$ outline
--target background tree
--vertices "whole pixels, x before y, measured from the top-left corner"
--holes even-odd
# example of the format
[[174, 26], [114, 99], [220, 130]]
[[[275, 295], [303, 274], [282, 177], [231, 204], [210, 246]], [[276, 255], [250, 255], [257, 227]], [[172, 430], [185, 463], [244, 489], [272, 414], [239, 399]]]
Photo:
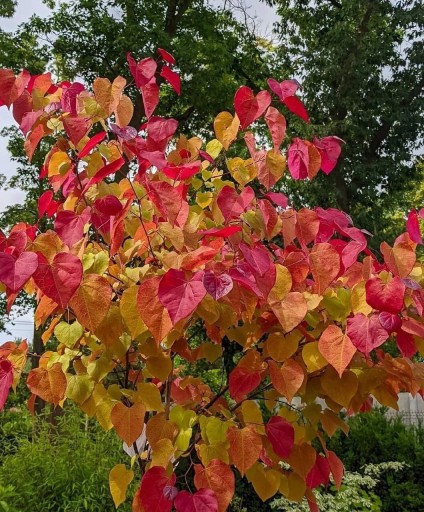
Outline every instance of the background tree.
[[[279, 41], [278, 52], [285, 69], [299, 78], [305, 88], [305, 98], [312, 120], [311, 132], [330, 131], [347, 142], [343, 150], [343, 156], [329, 181], [322, 176], [311, 186], [297, 182], [290, 187], [295, 204], [307, 203], [311, 205], [337, 205], [352, 215], [358, 225], [367, 227], [376, 237], [372, 245], [377, 246], [384, 236], [393, 237], [393, 226], [399, 226], [398, 217], [386, 223], [396, 208], [400, 208], [405, 216], [411, 207], [416, 207], [414, 192], [422, 174], [416, 164], [417, 154], [422, 151], [424, 100], [423, 93], [424, 79], [422, 34], [424, 27], [424, 4], [419, 0], [306, 1], [271, 0], [267, 3], [276, 6], [280, 19], [277, 25]], [[423, 202], [423, 194], [418, 199]]]

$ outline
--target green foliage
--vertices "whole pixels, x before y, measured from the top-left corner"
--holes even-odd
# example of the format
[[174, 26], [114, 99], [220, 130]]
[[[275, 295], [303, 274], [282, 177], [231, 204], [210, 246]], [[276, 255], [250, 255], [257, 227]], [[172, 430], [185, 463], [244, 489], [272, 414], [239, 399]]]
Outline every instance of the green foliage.
[[281, 19], [277, 27], [280, 57], [284, 66], [290, 69], [289, 76], [299, 76], [305, 89], [305, 99], [312, 118], [311, 134], [320, 132], [333, 133], [346, 141], [338, 166], [328, 178], [320, 176], [311, 184], [299, 182], [288, 185], [296, 205], [338, 206], [352, 214], [356, 225], [367, 229], [374, 234], [374, 247], [386, 236], [393, 237], [404, 224], [405, 215], [412, 207], [421, 207], [423, 196], [415, 197], [416, 185], [420, 180], [420, 171], [416, 164], [417, 156], [422, 150], [424, 99], [423, 93], [424, 81], [422, 66], [424, 53], [421, 36], [424, 25], [424, 4], [419, 0], [412, 0], [407, 2], [383, 0], [327, 1], [267, 0], [276, 6]]
[[[0, 512], [11, 512], [26, 511], [39, 512], [113, 512], [114, 506], [109, 491], [108, 472], [116, 463], [121, 452], [123, 462], [128, 464], [130, 458], [122, 451], [122, 444], [112, 432], [105, 433], [92, 421], [73, 408], [66, 408], [63, 416], [57, 418], [57, 426], [54, 427], [42, 418], [32, 419], [26, 411], [2, 414], [0, 424], [3, 453], [10, 453], [1, 458], [0, 475]], [[4, 433], [14, 429], [22, 434], [11, 440], [8, 436], [3, 437]], [[131, 506], [127, 503], [119, 508], [124, 512], [130, 512]], [[31, 434], [27, 429], [31, 426]], [[5, 504], [2, 510], [2, 500]]]
[[380, 477], [379, 482], [375, 488], [375, 492], [380, 498], [382, 502], [382, 512], [422, 512], [422, 497], [424, 493], [424, 482], [422, 476], [424, 472], [424, 430], [421, 426], [413, 427], [406, 427], [399, 418], [393, 419], [387, 419], [384, 415], [384, 410], [378, 410], [365, 414], [356, 415], [349, 420], [350, 431], [348, 438], [341, 434], [336, 435], [329, 443], [331, 449], [333, 449], [344, 462], [346, 468], [350, 471], [358, 471], [366, 464], [377, 464], [390, 461], [402, 462], [406, 464], [402, 472], [384, 471]]

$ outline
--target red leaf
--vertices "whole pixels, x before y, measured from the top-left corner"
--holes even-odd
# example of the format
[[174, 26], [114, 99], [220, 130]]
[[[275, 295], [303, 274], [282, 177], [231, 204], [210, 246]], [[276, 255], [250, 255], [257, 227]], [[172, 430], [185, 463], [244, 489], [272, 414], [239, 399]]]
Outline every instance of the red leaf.
[[140, 488], [140, 499], [144, 512], [170, 512], [172, 507], [172, 500], [168, 500], [165, 490], [166, 487], [175, 485], [176, 478], [175, 473], [168, 477], [164, 468], [157, 466], [147, 470], [141, 481]]
[[53, 200], [53, 193], [50, 189], [41, 195], [38, 200], [38, 211], [40, 219], [46, 212], [46, 216], [50, 217], [55, 214], [57, 210], [60, 203]]
[[2, 410], [6, 401], [11, 387], [13, 382], [13, 367], [9, 360], [4, 359], [0, 361], [0, 410]]
[[202, 488], [193, 495], [186, 491], [180, 491], [174, 501], [174, 505], [177, 512], [218, 512], [218, 501], [215, 492], [210, 489]]
[[414, 208], [408, 215], [406, 226], [407, 231], [410, 236], [411, 240], [418, 244], [423, 244], [423, 240], [421, 234], [417, 212]]
[[285, 80], [280, 83], [274, 79], [270, 78], [267, 82], [271, 90], [279, 97], [280, 101], [282, 101], [288, 97], [293, 96], [300, 87], [298, 80]]
[[184, 202], [177, 188], [165, 182], [157, 182], [153, 181], [149, 183], [150, 190], [149, 191], [149, 196], [155, 205], [173, 226], [174, 225], [182, 212]]
[[70, 210], [63, 210], [58, 213], [54, 222], [54, 228], [59, 236], [70, 248], [84, 237], [84, 228], [90, 218], [90, 209], [88, 206], [80, 215]]
[[318, 455], [314, 465], [308, 474], [306, 478], [306, 483], [308, 487], [312, 489], [317, 487], [322, 484], [326, 486], [329, 482], [330, 472], [330, 465], [327, 459], [323, 455]]
[[279, 456], [283, 458], [289, 457], [294, 445], [295, 434], [293, 426], [285, 419], [279, 416], [272, 416], [266, 425], [266, 434], [273, 447], [274, 452]]
[[235, 110], [240, 120], [242, 130], [244, 130], [264, 113], [270, 104], [271, 102], [271, 95], [266, 91], [260, 91], [255, 98], [253, 91], [249, 87], [243, 86], [237, 90], [234, 99], [234, 104]]
[[360, 313], [347, 320], [347, 334], [356, 348], [368, 357], [371, 351], [384, 343], [387, 339], [389, 335], [380, 323], [378, 315], [374, 315], [368, 317], [361, 313]]
[[29, 71], [23, 70], [16, 78], [13, 71], [9, 69], [0, 69], [0, 101], [8, 107], [10, 107], [22, 94], [30, 79]]
[[91, 123], [88, 119], [76, 116], [71, 116], [67, 117], [64, 117], [63, 120], [64, 129], [72, 143], [76, 146], [80, 141], [87, 133], [90, 128]]
[[383, 311], [394, 314], [398, 313], [402, 310], [405, 291], [405, 286], [401, 279], [397, 276], [387, 283], [386, 283], [381, 279], [377, 277], [369, 279], [366, 283], [365, 290], [366, 288], [366, 300], [368, 304], [376, 310]]
[[92, 186], [98, 183], [108, 176], [115, 173], [125, 164], [125, 160], [121, 157], [106, 165], [99, 169], [97, 173], [90, 179], [83, 189], [82, 193], [84, 193]]
[[241, 215], [251, 203], [255, 196], [253, 189], [250, 187], [245, 187], [240, 195], [238, 195], [235, 189], [229, 186], [226, 186], [222, 188], [217, 197], [217, 204], [227, 222], [233, 218], [239, 218]]
[[291, 112], [295, 114], [302, 119], [308, 123], [310, 123], [309, 115], [304, 105], [300, 99], [296, 96], [289, 96], [284, 99], [283, 102]]
[[308, 177], [309, 157], [309, 153], [307, 144], [302, 140], [298, 138], [294, 138], [293, 143], [289, 146], [288, 153], [288, 168], [291, 175], [293, 179], [297, 180], [301, 179], [305, 179]]
[[174, 71], [172, 71], [170, 67], [164, 65], [161, 71], [160, 76], [167, 80], [168, 82], [176, 92], [179, 96], [181, 93], [181, 86], [180, 77], [178, 73]]
[[[164, 142], [165, 147], [168, 142], [170, 138], [174, 135], [177, 129], [178, 125], [178, 121], [174, 119], [170, 118], [165, 119], [165, 118], [154, 116], [149, 119], [146, 126], [149, 141], [150, 143], [150, 139], [156, 143], [154, 149], [156, 149], [156, 145], [163, 142]], [[149, 145], [149, 149], [152, 150], [153, 149]], [[165, 148], [161, 146], [160, 149], [165, 149]]]
[[162, 171], [165, 175], [171, 179], [176, 180], [185, 180], [190, 178], [199, 172], [201, 164], [200, 160], [199, 161], [192, 162], [185, 164], [176, 166], [174, 165], [169, 165], [165, 167]]
[[229, 380], [229, 391], [232, 398], [236, 400], [241, 399], [252, 391], [257, 388], [261, 381], [261, 374], [257, 371], [250, 370], [249, 368], [243, 367], [237, 367], [230, 373]]
[[231, 277], [227, 274], [215, 275], [215, 273], [211, 271], [205, 271], [203, 277], [203, 284], [206, 290], [216, 301], [228, 294], [232, 290], [233, 286], [233, 281]]
[[417, 351], [417, 347], [415, 343], [414, 338], [412, 334], [405, 331], [401, 329], [397, 331], [396, 342], [399, 349], [403, 357], [407, 358], [411, 358], [415, 355]]
[[159, 48], [157, 50], [163, 59], [165, 61], [171, 64], [175, 64], [176, 63], [175, 59], [170, 53], [163, 49]]
[[145, 114], [148, 119], [151, 117], [155, 109], [159, 102], [159, 88], [154, 77], [150, 82], [141, 88], [141, 92], [143, 100], [144, 110], [145, 108]]
[[0, 253], [0, 282], [4, 283], [12, 292], [16, 292], [20, 290], [33, 274], [36, 270], [38, 265], [38, 259], [36, 253], [24, 252], [17, 257], [13, 255], [5, 253]]
[[339, 489], [341, 486], [344, 473], [344, 467], [342, 462], [336, 454], [335, 452], [331, 451], [326, 451], [326, 455], [329, 465], [331, 472], [333, 476], [336, 487]]
[[88, 155], [90, 151], [106, 137], [107, 133], [103, 131], [104, 132], [100, 132], [92, 137], [78, 154], [78, 158], [81, 159]]
[[158, 292], [160, 302], [168, 311], [174, 326], [180, 320], [186, 318], [191, 315], [202, 300], [206, 294], [206, 290], [203, 284], [203, 271], [199, 271], [188, 279], [183, 271], [174, 269], [170, 269], [161, 279]]
[[242, 231], [242, 230], [241, 226], [236, 225], [232, 225], [224, 228], [211, 228], [207, 230], [199, 231], [198, 234], [203, 236], [222, 237], [224, 238], [232, 235], [238, 232]]
[[80, 285], [82, 280], [83, 270], [81, 261], [75, 256], [69, 253], [58, 253], [51, 264], [47, 260], [41, 253], [38, 253], [38, 267], [33, 276], [34, 281], [44, 294], [55, 302], [63, 309], [67, 306], [70, 300]]

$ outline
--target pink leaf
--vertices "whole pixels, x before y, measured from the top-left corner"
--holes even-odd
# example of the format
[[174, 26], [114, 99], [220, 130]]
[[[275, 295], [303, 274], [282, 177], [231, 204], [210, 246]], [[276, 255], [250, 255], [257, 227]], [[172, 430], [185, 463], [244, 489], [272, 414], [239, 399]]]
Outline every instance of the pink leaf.
[[0, 410], [2, 410], [6, 401], [8, 397], [9, 391], [12, 385], [13, 381], [13, 367], [11, 362], [3, 358], [0, 362]]
[[267, 437], [272, 445], [274, 452], [279, 456], [283, 458], [289, 457], [294, 445], [295, 432], [293, 426], [285, 419], [279, 416], [272, 416], [265, 427]]
[[293, 143], [289, 146], [288, 153], [288, 168], [291, 175], [293, 179], [297, 180], [301, 179], [305, 179], [308, 177], [309, 157], [308, 147], [304, 141], [298, 138], [294, 138]]
[[187, 279], [183, 271], [174, 269], [170, 269], [161, 279], [158, 292], [160, 302], [168, 311], [174, 326], [180, 320], [186, 318], [191, 315], [202, 300], [206, 294], [206, 290], [203, 284], [203, 271], [199, 271]]
[[287, 208], [288, 204], [288, 197], [281, 193], [271, 192], [269, 192], [264, 196], [268, 199], [274, 203], [282, 208]]
[[253, 91], [249, 87], [243, 86], [237, 90], [234, 99], [234, 104], [235, 110], [240, 120], [242, 130], [244, 130], [264, 113], [270, 104], [271, 102], [271, 95], [266, 91], [260, 91], [255, 98]]
[[262, 246], [258, 244], [255, 248], [251, 248], [243, 242], [239, 246], [241, 251], [247, 262], [254, 272], [259, 274], [262, 278], [270, 269], [272, 263], [269, 252]]
[[130, 71], [135, 81], [137, 87], [141, 88], [147, 85], [154, 76], [157, 68], [157, 63], [151, 58], [146, 58], [142, 60], [137, 63], [133, 58], [130, 53], [127, 53], [127, 60], [129, 64]]
[[281, 102], [288, 97], [292, 96], [296, 93], [300, 86], [299, 82], [296, 80], [285, 80], [280, 83], [274, 79], [270, 78], [267, 82], [270, 88], [279, 98]]
[[314, 143], [319, 152], [321, 156], [321, 168], [324, 173], [328, 175], [335, 167], [337, 164], [338, 159], [341, 153], [341, 144], [345, 142], [338, 137], [334, 136], [323, 137], [321, 140], [314, 138]]
[[421, 234], [417, 212], [414, 208], [408, 215], [406, 226], [407, 231], [410, 236], [411, 240], [418, 244], [423, 244], [423, 240]]
[[227, 222], [233, 218], [238, 218], [246, 209], [251, 203], [255, 195], [253, 189], [249, 187], [245, 187], [240, 195], [238, 195], [235, 189], [229, 186], [225, 186], [220, 191], [217, 198], [217, 204]]
[[366, 300], [368, 304], [376, 310], [383, 311], [394, 314], [398, 313], [402, 311], [405, 291], [405, 286], [401, 279], [397, 276], [387, 283], [386, 283], [381, 279], [377, 277], [369, 279], [366, 283]]
[[88, 206], [80, 215], [70, 210], [63, 210], [58, 213], [54, 222], [54, 228], [59, 236], [70, 248], [84, 237], [84, 228], [90, 218], [90, 209]]
[[384, 343], [388, 339], [389, 334], [380, 323], [378, 315], [374, 315], [368, 317], [361, 313], [360, 313], [347, 320], [347, 334], [356, 348], [368, 357], [371, 351]]
[[265, 118], [266, 123], [270, 131], [275, 151], [277, 151], [281, 145], [285, 137], [286, 133], [286, 122], [285, 118], [278, 110], [271, 106], [270, 106], [267, 111]]
[[284, 99], [283, 102], [287, 107], [290, 111], [308, 123], [310, 123], [309, 115], [304, 105], [300, 99], [296, 96], [289, 96]]
[[63, 309], [67, 306], [70, 300], [80, 285], [82, 280], [83, 270], [81, 261], [75, 256], [69, 253], [58, 253], [51, 264], [47, 260], [41, 253], [38, 253], [38, 267], [33, 276], [35, 283], [45, 295], [57, 303]]
[[113, 133], [114, 133], [120, 138], [125, 141], [128, 141], [134, 139], [137, 135], [138, 134], [137, 129], [131, 126], [128, 126], [120, 127], [116, 124], [115, 123], [111, 123], [110, 127]]
[[211, 271], [205, 271], [203, 278], [203, 284], [206, 290], [216, 301], [228, 294], [232, 290], [233, 286], [233, 281], [231, 277], [227, 274], [214, 275], [216, 274]]
[[4, 283], [12, 292], [16, 292], [20, 290], [33, 274], [36, 270], [38, 265], [38, 259], [36, 254], [31, 252], [22, 252], [18, 257], [5, 253], [0, 253], [0, 282]]
[[402, 323], [401, 319], [395, 314], [390, 313], [388, 312], [382, 311], [379, 315], [379, 320], [383, 328], [389, 333], [391, 333], [396, 331], [401, 328]]
[[174, 505], [177, 512], [218, 512], [218, 501], [215, 492], [210, 489], [202, 488], [194, 494], [184, 491], [179, 492], [179, 493], [175, 500]]
[[174, 71], [172, 71], [170, 67], [164, 65], [159, 76], [163, 77], [169, 83], [178, 95], [182, 94], [181, 93], [181, 86], [180, 77], [178, 73]]

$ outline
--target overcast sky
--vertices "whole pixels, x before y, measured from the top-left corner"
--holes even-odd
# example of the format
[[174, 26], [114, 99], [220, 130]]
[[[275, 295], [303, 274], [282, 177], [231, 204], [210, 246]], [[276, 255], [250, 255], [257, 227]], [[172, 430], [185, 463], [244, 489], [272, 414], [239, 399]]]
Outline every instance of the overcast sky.
[[[0, 18], [0, 27], [6, 31], [15, 31], [19, 24], [29, 19], [34, 14], [45, 16], [49, 14], [49, 10], [42, 2], [42, 0], [18, 0], [17, 8], [13, 18]], [[255, 25], [258, 32], [263, 36], [270, 37], [272, 30], [272, 25], [276, 18], [274, 9], [266, 6], [257, 0], [253, 0], [244, 2], [249, 7], [248, 11], [249, 17], [255, 18]], [[0, 344], [15, 337], [32, 339], [33, 327], [33, 323], [32, 312], [16, 320], [15, 326], [8, 325], [9, 330], [14, 334], [11, 336], [0, 332]], [[10, 159], [6, 147], [8, 141], [0, 137], [0, 173], [10, 177], [16, 169]], [[24, 200], [24, 194], [19, 190], [4, 190], [0, 189], [0, 211], [9, 205], [18, 203]], [[11, 114], [6, 107], [0, 107], [0, 128], [13, 125], [14, 120]], [[226, 0], [211, 0], [211, 4], [216, 5], [223, 5]], [[235, 14], [243, 21], [245, 15], [240, 11]], [[240, 4], [240, 0], [235, 0], [232, 4]]]

